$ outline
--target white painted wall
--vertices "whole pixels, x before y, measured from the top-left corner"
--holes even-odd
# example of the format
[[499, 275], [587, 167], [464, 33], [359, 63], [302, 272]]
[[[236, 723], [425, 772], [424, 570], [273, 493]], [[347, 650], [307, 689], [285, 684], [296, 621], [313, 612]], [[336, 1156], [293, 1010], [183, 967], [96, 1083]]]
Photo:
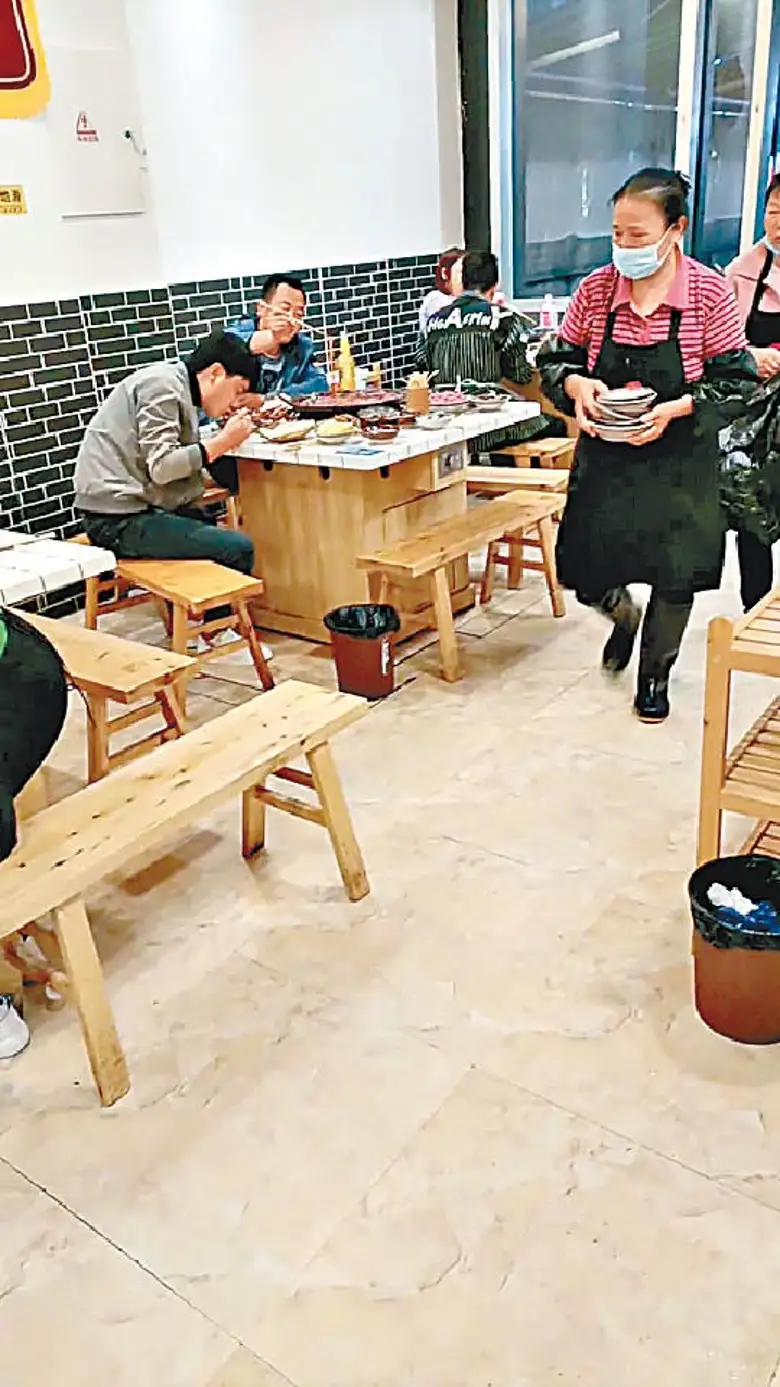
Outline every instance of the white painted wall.
[[[59, 209], [59, 189], [49, 121], [46, 113], [27, 120], [0, 120], [0, 184], [23, 184], [30, 212], [24, 217], [0, 217], [0, 303], [36, 301], [110, 289], [149, 286], [160, 282], [161, 270], [153, 216], [104, 217], [62, 221]], [[37, 7], [44, 47], [53, 54], [57, 48], [116, 49], [129, 56], [123, 0], [38, 0]], [[141, 125], [140, 112], [136, 113], [136, 124]]]
[[216, 277], [271, 268], [346, 263], [429, 252], [460, 236], [460, 147], [454, 0], [277, 0], [125, 0], [140, 91], [164, 278], [172, 281]]

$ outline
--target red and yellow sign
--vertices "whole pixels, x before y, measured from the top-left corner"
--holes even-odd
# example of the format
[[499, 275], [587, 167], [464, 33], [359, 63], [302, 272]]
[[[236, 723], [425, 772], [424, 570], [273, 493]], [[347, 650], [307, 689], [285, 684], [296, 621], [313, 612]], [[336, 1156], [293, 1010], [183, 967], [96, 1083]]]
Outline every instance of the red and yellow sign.
[[50, 96], [50, 84], [40, 37], [34, 0], [0, 0], [0, 118], [22, 118], [36, 115], [46, 107]]

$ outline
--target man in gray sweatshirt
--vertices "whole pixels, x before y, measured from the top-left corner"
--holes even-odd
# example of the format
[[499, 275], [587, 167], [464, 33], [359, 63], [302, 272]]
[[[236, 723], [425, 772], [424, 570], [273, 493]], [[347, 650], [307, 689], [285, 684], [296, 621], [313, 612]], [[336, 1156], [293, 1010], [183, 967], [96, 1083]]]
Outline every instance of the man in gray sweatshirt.
[[115, 387], [89, 424], [77, 458], [75, 476], [76, 504], [91, 542], [113, 551], [120, 558], [209, 559], [249, 575], [255, 562], [252, 542], [245, 534], [211, 524], [196, 505], [210, 479], [203, 474], [211, 462], [234, 451], [252, 433], [252, 422], [246, 411], [233, 414], [215, 437], [202, 444], [199, 438], [199, 409], [212, 418], [222, 417], [234, 407], [240, 395], [255, 389], [257, 366], [252, 354], [238, 338], [219, 330], [203, 340], [186, 362], [162, 362], [139, 370]]

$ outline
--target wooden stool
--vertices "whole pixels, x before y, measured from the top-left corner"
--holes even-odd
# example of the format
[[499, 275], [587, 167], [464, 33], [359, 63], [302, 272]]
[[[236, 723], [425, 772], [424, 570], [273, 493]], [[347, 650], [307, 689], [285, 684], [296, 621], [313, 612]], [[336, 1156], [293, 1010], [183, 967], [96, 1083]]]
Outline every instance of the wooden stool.
[[[545, 517], [522, 531], [507, 534], [489, 544], [481, 589], [480, 604], [485, 605], [491, 601], [493, 595], [496, 566], [507, 567], [507, 588], [511, 590], [520, 588], [524, 571], [542, 572], [545, 578], [554, 616], [563, 617], [566, 613], [565, 600], [558, 582], [555, 558], [555, 544], [553, 522], [558, 518], [557, 514]], [[529, 561], [525, 556], [525, 547], [535, 550], [540, 557]]]
[[[148, 603], [153, 600], [149, 593], [134, 591], [131, 585], [122, 579], [116, 571], [114, 573], [85, 578], [85, 610], [84, 614], [85, 626], [93, 631], [97, 630], [98, 617], [113, 612]], [[84, 532], [73, 538], [70, 542], [82, 545], [90, 545], [91, 541]]]
[[[55, 620], [20, 611], [20, 616], [47, 638], [61, 656], [70, 683], [85, 697], [89, 712], [87, 732], [88, 778], [90, 782], [100, 779], [111, 770], [184, 733], [186, 726], [175, 690], [175, 682], [198, 665], [193, 659], [98, 631], [93, 631], [63, 620]], [[162, 727], [116, 752], [110, 750], [110, 737], [150, 718], [162, 718]], [[111, 719], [107, 711], [110, 702], [122, 705], [129, 710]]]
[[237, 530], [241, 529], [240, 509], [239, 498], [226, 489], [215, 485], [205, 489], [199, 503], [204, 508], [223, 504], [226, 514], [217, 523], [223, 527]]
[[576, 440], [569, 438], [544, 438], [538, 440], [504, 446], [499, 451], [502, 456], [511, 456], [519, 467], [533, 467], [571, 469], [573, 463], [576, 444]]
[[[169, 603], [173, 609], [171, 649], [179, 655], [186, 655], [189, 643], [199, 636], [213, 636], [223, 631], [235, 631], [236, 639], [228, 644], [215, 646], [196, 657], [194, 663], [202, 669], [207, 662], [220, 657], [233, 655], [238, 650], [248, 647], [263, 690], [273, 689], [274, 683], [248, 610], [248, 602], [261, 596], [264, 589], [261, 579], [251, 578], [209, 560], [120, 560], [117, 573], [127, 582], [150, 593], [161, 602]], [[207, 611], [220, 606], [230, 606], [232, 611], [229, 617], [203, 621]], [[180, 698], [185, 691], [179, 680]]]

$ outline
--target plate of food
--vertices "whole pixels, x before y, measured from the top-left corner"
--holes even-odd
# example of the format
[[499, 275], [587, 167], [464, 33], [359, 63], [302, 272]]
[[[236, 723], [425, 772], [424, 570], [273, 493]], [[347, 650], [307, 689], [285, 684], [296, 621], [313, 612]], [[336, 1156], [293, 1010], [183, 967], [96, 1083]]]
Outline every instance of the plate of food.
[[430, 399], [431, 411], [445, 412], [451, 415], [461, 413], [468, 409], [468, 398], [462, 391], [454, 389], [441, 389], [432, 393]]
[[417, 426], [426, 430], [433, 431], [439, 431], [447, 428], [450, 421], [450, 415], [440, 412], [435, 412], [417, 417]]
[[401, 397], [397, 392], [370, 390], [334, 394], [317, 394], [295, 397], [294, 404], [296, 413], [303, 418], [325, 418], [346, 413], [352, 414], [367, 407], [376, 406], [400, 406]]
[[310, 437], [314, 431], [315, 424], [298, 419], [283, 420], [283, 421], [269, 428], [264, 427], [259, 430], [262, 436], [266, 441], [276, 444], [287, 444], [301, 442]]
[[318, 442], [331, 446], [337, 446], [357, 436], [359, 429], [357, 421], [354, 417], [347, 415], [338, 415], [323, 421], [317, 425], [316, 434]]
[[262, 406], [252, 412], [253, 421], [258, 429], [272, 428], [283, 422], [295, 419], [294, 410], [290, 404], [277, 398], [268, 399]]

